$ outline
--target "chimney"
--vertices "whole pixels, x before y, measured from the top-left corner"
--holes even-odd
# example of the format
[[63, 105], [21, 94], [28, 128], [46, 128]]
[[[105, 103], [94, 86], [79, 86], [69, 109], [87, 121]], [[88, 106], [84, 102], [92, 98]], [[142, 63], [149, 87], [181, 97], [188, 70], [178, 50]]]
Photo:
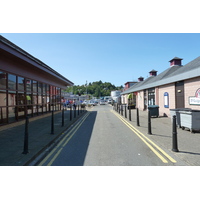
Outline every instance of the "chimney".
[[150, 76], [157, 76], [157, 70], [156, 72], [153, 68], [153, 70], [149, 72]]
[[183, 59], [176, 57], [173, 58], [173, 59], [169, 61], [170, 63], [170, 67], [177, 66], [182, 66], [181, 60], [183, 60]]
[[145, 78], [141, 76], [138, 78], [138, 82], [142, 82], [144, 79]]

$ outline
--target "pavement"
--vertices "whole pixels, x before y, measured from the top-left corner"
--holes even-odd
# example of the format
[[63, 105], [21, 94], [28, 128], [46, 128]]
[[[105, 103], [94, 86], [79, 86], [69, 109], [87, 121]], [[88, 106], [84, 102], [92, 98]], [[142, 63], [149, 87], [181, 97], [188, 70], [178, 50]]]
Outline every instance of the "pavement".
[[[24, 150], [24, 142], [25, 124], [25, 120], [15, 123], [10, 124], [0, 127], [0, 145], [1, 149], [0, 156], [0, 166], [32, 166], [37, 164], [53, 147], [61, 139], [64, 132], [68, 129], [82, 116], [87, 112], [83, 112], [78, 115], [78, 112], [75, 118], [73, 113], [71, 122], [70, 119], [69, 110], [65, 110], [64, 113], [65, 118], [64, 122], [64, 126], [62, 126], [62, 112], [57, 110], [54, 114], [54, 134], [51, 134], [51, 119], [52, 113], [46, 114], [29, 119], [28, 130], [29, 140], [28, 147], [29, 153], [23, 154]], [[158, 145], [162, 148], [166, 149], [171, 152], [180, 159], [190, 166], [200, 166], [200, 147], [199, 143], [200, 139], [200, 133], [192, 133], [187, 130], [182, 130], [181, 128], [177, 128], [177, 134], [178, 152], [172, 152], [172, 122], [170, 117], [165, 117], [151, 118], [151, 127], [152, 135], [148, 135], [148, 113], [145, 111], [139, 111], [139, 116], [140, 126], [137, 126], [136, 113], [136, 108], [131, 111], [131, 121], [129, 121], [129, 114], [127, 111], [127, 120], [135, 127], [141, 132], [147, 136]], [[89, 112], [91, 108], [88, 108], [87, 111]], [[125, 113], [123, 113], [123, 117], [125, 118]]]
[[[172, 138], [172, 131], [173, 133], [172, 126], [172, 120], [170, 116], [168, 117], [151, 117], [151, 131], [152, 135], [148, 134], [148, 112], [146, 111], [139, 111], [139, 125], [141, 126], [137, 126], [137, 114], [136, 109], [132, 109], [134, 110], [131, 110], [131, 122], [129, 119], [129, 113], [127, 110], [127, 120], [137, 129], [144, 134], [153, 141], [160, 147], [164, 149], [167, 149], [169, 152], [174, 154], [174, 156], [183, 161], [186, 165], [193, 166], [200, 166], [200, 144], [199, 146], [200, 138], [200, 132], [191, 133], [186, 127], [183, 131], [182, 128], [176, 128], [177, 134], [177, 146], [178, 152], [176, 152], [172, 151], [173, 147]], [[125, 119], [125, 114], [123, 111], [123, 116]]]
[[0, 154], [0, 166], [23, 166], [34, 165], [38, 163], [41, 157], [48, 153], [55, 144], [62, 138], [63, 132], [69, 128], [82, 116], [87, 112], [85, 111], [80, 111], [76, 111], [76, 116], [74, 116], [74, 112], [72, 109], [72, 118], [70, 121], [70, 112], [68, 107], [68, 110], [64, 110], [64, 126], [62, 126], [62, 111], [54, 111], [54, 134], [52, 134], [51, 124], [52, 122], [52, 113], [44, 114], [33, 118], [29, 118], [28, 129], [28, 153], [27, 150], [27, 145], [24, 150], [25, 126], [27, 120], [24, 120], [6, 125], [0, 127], [0, 145], [1, 149]]

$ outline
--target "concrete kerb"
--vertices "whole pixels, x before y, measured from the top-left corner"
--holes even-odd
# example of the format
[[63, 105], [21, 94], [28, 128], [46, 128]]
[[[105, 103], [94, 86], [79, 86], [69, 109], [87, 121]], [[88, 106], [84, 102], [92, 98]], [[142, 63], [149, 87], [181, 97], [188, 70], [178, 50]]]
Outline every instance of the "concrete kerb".
[[[65, 127], [65, 130], [63, 130], [52, 140], [41, 149], [30, 159], [22, 166], [35, 166], [42, 161], [47, 154], [60, 142], [65, 135], [62, 133], [67, 132], [68, 132], [78, 120], [82, 120], [81, 119], [87, 112], [87, 110], [86, 110], [82, 113], [81, 113], [74, 119]], [[63, 111], [59, 111], [57, 113], [61, 112]]]

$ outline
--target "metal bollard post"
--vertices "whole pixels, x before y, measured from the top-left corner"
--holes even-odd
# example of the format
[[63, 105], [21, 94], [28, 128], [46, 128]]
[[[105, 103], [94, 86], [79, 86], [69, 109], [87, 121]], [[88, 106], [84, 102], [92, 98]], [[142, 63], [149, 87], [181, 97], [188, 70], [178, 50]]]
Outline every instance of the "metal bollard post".
[[129, 105], [128, 109], [129, 107], [129, 121], [131, 121], [131, 107]]
[[177, 139], [177, 132], [176, 121], [176, 117], [174, 114], [173, 118], [173, 122], [172, 127], [173, 131], [172, 129], [172, 151], [177, 152], [179, 152], [178, 148]]
[[150, 134], [152, 134], [151, 127], [151, 119], [150, 110], [148, 110], [148, 134], [152, 135]]
[[126, 103], [125, 106], [125, 118], [127, 118], [127, 114]]
[[137, 107], [137, 126], [140, 126], [139, 117], [139, 109]]
[[74, 118], [76, 118], [76, 107], [74, 107]]
[[78, 106], [78, 116], [79, 114], [79, 104]]
[[52, 110], [51, 124], [51, 134], [54, 134], [54, 111]]
[[64, 126], [64, 107], [62, 110], [62, 126]]
[[70, 105], [70, 122], [72, 119], [72, 107]]
[[121, 105], [121, 114], [123, 117], [123, 105]]
[[25, 128], [24, 141], [24, 149], [22, 153], [22, 154], [26, 154], [29, 153], [28, 148], [28, 126], [29, 122], [28, 117], [26, 117]]

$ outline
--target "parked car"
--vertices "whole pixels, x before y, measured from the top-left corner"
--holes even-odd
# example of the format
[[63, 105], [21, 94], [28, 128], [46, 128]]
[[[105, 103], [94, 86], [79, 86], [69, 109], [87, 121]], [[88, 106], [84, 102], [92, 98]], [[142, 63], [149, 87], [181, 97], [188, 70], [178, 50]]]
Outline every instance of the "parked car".
[[96, 106], [97, 105], [95, 101], [89, 101], [89, 103], [87, 104], [94, 106]]
[[110, 98], [108, 101], [108, 104], [111, 104], [112, 102], [112, 100]]
[[101, 105], [105, 105], [106, 104], [104, 100], [100, 100], [99, 104]]
[[86, 100], [81, 104], [83, 104], [87, 105], [88, 103], [88, 101]]

